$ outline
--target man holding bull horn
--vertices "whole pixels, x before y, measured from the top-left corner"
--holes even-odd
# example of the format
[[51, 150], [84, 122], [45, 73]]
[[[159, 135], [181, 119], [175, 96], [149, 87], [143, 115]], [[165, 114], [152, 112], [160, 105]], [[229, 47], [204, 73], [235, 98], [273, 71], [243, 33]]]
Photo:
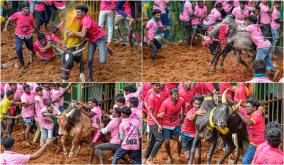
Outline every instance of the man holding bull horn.
[[92, 73], [94, 57], [95, 51], [98, 46], [99, 51], [98, 53], [99, 59], [99, 63], [104, 65], [107, 61], [107, 56], [108, 50], [110, 54], [112, 53], [110, 49], [106, 46], [105, 39], [105, 34], [103, 28], [100, 27], [95, 20], [91, 18], [88, 14], [88, 7], [84, 5], [77, 5], [76, 8], [77, 16], [75, 16], [79, 19], [79, 23], [82, 28], [82, 32], [77, 32], [67, 31], [68, 36], [76, 36], [82, 38], [86, 38], [88, 41], [88, 82], [92, 81]]

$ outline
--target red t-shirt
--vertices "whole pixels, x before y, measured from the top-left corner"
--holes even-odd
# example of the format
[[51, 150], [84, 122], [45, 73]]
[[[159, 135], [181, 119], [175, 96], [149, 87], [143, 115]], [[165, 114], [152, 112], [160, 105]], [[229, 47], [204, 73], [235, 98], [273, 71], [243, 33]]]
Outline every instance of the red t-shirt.
[[87, 30], [87, 39], [91, 42], [95, 42], [99, 39], [105, 36], [105, 34], [103, 28], [100, 27], [95, 20], [94, 20], [88, 15], [84, 16], [80, 21], [80, 23], [79, 21], [81, 27]]
[[[222, 95], [226, 89], [229, 89], [233, 88], [233, 85], [229, 83], [221, 83], [219, 84], [220, 90], [220, 94]], [[233, 98], [233, 92], [232, 92], [229, 90], [228, 90], [227, 95], [228, 98], [232, 100]]]
[[159, 109], [163, 101], [163, 96], [162, 98], [161, 94], [159, 95], [154, 92], [150, 92], [152, 93], [149, 95], [147, 103], [148, 103], [148, 108], [147, 123], [149, 125], [156, 125], [156, 124], [152, 119], [149, 114], [149, 109], [152, 108], [153, 108], [153, 114], [156, 119], [157, 119], [157, 115], [159, 111]]
[[208, 93], [213, 93], [215, 91], [215, 87], [214, 87], [213, 83], [196, 83], [193, 88], [194, 88], [195, 94], [201, 94], [203, 96]]
[[181, 128], [181, 131], [194, 137], [196, 134], [196, 132], [195, 121], [192, 121], [188, 119], [197, 111], [195, 110], [197, 109], [194, 108], [190, 109], [186, 114], [186, 118], [185, 116], [184, 122]]
[[164, 101], [163, 102], [159, 110], [159, 114], [160, 112], [164, 112], [165, 113], [163, 117], [161, 119], [161, 125], [167, 127], [174, 127], [178, 125], [179, 125], [179, 114], [180, 116], [182, 106], [184, 106], [184, 101], [180, 96], [176, 104], [175, 105], [171, 98], [168, 98]]
[[190, 89], [189, 91], [185, 90], [184, 85], [185, 84], [180, 84], [178, 94], [179, 92], [179, 96], [183, 98], [186, 104], [190, 104], [189, 108], [185, 109], [185, 113], [187, 113], [192, 107], [192, 103], [194, 95], [194, 90]]

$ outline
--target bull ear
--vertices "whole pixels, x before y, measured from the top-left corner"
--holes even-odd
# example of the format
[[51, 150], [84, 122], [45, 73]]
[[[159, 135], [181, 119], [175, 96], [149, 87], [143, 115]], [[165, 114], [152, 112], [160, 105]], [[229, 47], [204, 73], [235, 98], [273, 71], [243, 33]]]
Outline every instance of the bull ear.
[[65, 52], [57, 46], [58, 45], [52, 44], [50, 45], [61, 55]]
[[85, 48], [86, 50], [86, 47], [82, 48], [73, 52], [74, 57], [75, 56], [80, 53], [82, 53]]
[[230, 89], [227, 89], [223, 92], [222, 97], [222, 103], [227, 103], [226, 97], [227, 91]]

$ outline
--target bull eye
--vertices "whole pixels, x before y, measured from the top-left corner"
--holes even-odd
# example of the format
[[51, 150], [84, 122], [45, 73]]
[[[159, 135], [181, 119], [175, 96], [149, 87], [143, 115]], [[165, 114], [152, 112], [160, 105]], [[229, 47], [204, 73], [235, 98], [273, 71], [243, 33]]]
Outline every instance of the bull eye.
[[66, 54], [65, 59], [66, 62], [69, 60], [70, 56], [69, 54]]

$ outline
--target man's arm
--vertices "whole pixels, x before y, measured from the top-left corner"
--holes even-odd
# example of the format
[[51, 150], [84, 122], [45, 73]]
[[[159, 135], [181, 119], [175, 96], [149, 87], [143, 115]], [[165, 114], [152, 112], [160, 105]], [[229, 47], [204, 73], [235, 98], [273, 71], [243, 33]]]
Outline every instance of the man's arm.
[[4, 27], [3, 32], [6, 32], [7, 30], [7, 28], [10, 22], [10, 18], [8, 18]]
[[80, 38], [82, 38], [86, 37], [87, 31], [88, 30], [84, 28], [83, 27], [81, 32], [73, 32], [69, 31], [68, 34], [68, 36], [76, 36]]
[[30, 156], [30, 160], [37, 159], [38, 158], [43, 154], [47, 147], [51, 144], [54, 139], [57, 139], [54, 137], [52, 138], [50, 138], [46, 140], [46, 142], [40, 149]]
[[237, 110], [235, 110], [237, 114], [245, 124], [250, 126], [254, 124], [253, 121], [246, 117], [242, 115], [242, 113]]

